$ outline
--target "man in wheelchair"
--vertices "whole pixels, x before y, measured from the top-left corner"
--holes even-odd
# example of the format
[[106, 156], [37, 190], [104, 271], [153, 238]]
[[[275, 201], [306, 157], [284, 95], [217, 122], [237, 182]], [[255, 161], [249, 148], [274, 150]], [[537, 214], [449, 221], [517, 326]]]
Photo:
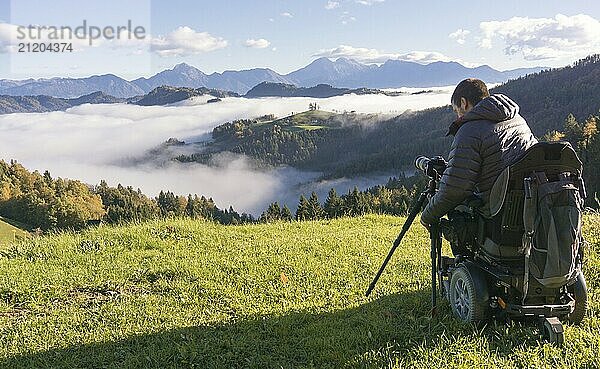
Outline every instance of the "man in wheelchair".
[[526, 122], [519, 114], [519, 106], [507, 96], [500, 94], [490, 95], [484, 82], [476, 79], [468, 79], [459, 83], [450, 100], [458, 118], [450, 126], [448, 134], [454, 136], [446, 168], [440, 174], [437, 190], [430, 198], [421, 215], [421, 223], [429, 229], [439, 229], [450, 243], [455, 258], [441, 257], [437, 267], [443, 295], [448, 298], [454, 314], [461, 320], [471, 323], [482, 322], [492, 317], [508, 319], [538, 319], [548, 340], [562, 344], [562, 327], [559, 318], [578, 323], [584, 318], [587, 302], [585, 281], [581, 272], [583, 243], [581, 232], [581, 214], [585, 197], [581, 162], [569, 143], [538, 143]]

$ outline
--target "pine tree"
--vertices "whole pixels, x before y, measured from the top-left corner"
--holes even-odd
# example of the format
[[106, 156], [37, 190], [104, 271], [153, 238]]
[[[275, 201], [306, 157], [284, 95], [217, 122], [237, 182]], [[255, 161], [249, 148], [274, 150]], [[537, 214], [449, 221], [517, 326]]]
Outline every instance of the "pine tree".
[[290, 221], [293, 219], [291, 211], [287, 205], [284, 205], [284, 206], [281, 211], [281, 219], [285, 221]]
[[325, 213], [318, 199], [317, 193], [313, 192], [312, 192], [310, 197], [308, 201], [308, 218], [312, 220], [316, 220], [325, 218]]
[[189, 194], [187, 199], [186, 210], [185, 208], [185, 213], [188, 217], [195, 218], [196, 214], [194, 200], [191, 194]]
[[328, 194], [328, 196], [324, 204], [324, 210], [328, 218], [337, 218], [343, 214], [343, 201], [338, 195], [335, 189], [331, 188]]
[[278, 202], [274, 202], [269, 205], [269, 206], [261, 215], [259, 219], [260, 222], [266, 223], [280, 220], [282, 217], [282, 212], [280, 206]]
[[361, 214], [359, 210], [360, 205], [359, 202], [360, 202], [359, 197], [360, 195], [357, 187], [354, 187], [352, 191], [349, 191], [347, 195], [345, 195], [344, 202], [344, 211], [347, 215], [354, 216]]
[[300, 221], [308, 219], [309, 213], [309, 205], [308, 201], [303, 194], [300, 197], [298, 206], [296, 211], [295, 218]]

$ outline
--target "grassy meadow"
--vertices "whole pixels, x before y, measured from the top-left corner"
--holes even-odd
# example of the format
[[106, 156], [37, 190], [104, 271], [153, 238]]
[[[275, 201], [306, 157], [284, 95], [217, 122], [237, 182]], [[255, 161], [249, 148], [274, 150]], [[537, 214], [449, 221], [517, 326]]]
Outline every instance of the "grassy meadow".
[[228, 226], [187, 219], [155, 221], [125, 226], [101, 226], [77, 234], [63, 233], [17, 241], [1, 241], [0, 255], [0, 368], [355, 368], [548, 367], [557, 368], [600, 367], [600, 216], [586, 216], [584, 232], [590, 244], [585, 271], [590, 291], [591, 309], [581, 327], [565, 325], [565, 345], [560, 348], [541, 342], [535, 327], [491, 324], [477, 328], [455, 322], [445, 301], [437, 317], [429, 317], [430, 299], [428, 235], [417, 221], [396, 253], [372, 295], [366, 299], [363, 294], [404, 222], [403, 218], [368, 214], [362, 217], [320, 221]]

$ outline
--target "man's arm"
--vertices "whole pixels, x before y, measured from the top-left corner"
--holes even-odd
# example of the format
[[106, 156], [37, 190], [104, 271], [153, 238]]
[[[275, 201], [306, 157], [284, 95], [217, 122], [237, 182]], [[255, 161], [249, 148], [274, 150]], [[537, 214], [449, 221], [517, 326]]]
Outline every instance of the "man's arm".
[[438, 191], [430, 200], [423, 212], [421, 218], [422, 223], [432, 224], [460, 204], [474, 193], [481, 166], [481, 140], [476, 131], [470, 130], [466, 123], [457, 133], [453, 141], [449, 155], [448, 165], [441, 178]]

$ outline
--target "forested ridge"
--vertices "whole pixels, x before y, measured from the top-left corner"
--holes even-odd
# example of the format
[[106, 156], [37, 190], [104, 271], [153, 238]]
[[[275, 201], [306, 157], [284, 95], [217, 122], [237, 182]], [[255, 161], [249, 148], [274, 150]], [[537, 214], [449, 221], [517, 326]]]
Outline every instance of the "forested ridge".
[[503, 93], [514, 99], [520, 106], [522, 115], [526, 118], [536, 135], [541, 136], [550, 131], [562, 128], [564, 121], [569, 114], [573, 114], [576, 119], [582, 121], [590, 115], [597, 114], [600, 108], [600, 54], [596, 54], [580, 60], [572, 65], [561, 68], [546, 70], [515, 79], [493, 89], [493, 92]]
[[181, 196], [169, 191], [161, 191], [157, 197], [151, 198], [130, 186], [124, 186], [120, 184], [116, 187], [111, 187], [103, 180], [96, 186], [88, 185], [76, 180], [53, 178], [47, 170], [42, 174], [37, 171], [31, 172], [15, 161], [9, 163], [0, 160], [0, 215], [26, 225], [31, 230], [38, 228], [42, 231], [61, 229], [81, 229], [102, 221], [109, 223], [121, 223], [161, 218], [186, 216], [213, 220], [225, 224], [234, 224], [253, 221], [252, 215], [239, 214], [232, 208], [222, 210], [217, 207], [212, 199], [197, 195]]

